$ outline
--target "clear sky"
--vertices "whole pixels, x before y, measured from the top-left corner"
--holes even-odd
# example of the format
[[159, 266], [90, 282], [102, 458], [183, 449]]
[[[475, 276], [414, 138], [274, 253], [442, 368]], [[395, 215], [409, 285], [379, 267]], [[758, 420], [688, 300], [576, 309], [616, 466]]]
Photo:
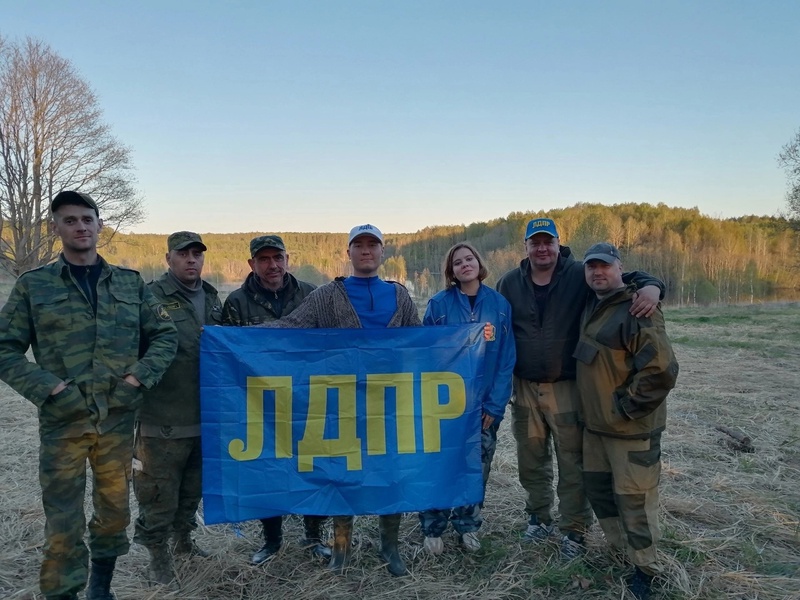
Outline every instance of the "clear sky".
[[132, 148], [138, 183], [149, 217], [133, 231], [163, 233], [185, 228], [203, 232], [270, 231], [346, 231], [356, 224], [370, 221], [387, 232], [412, 232], [429, 225], [470, 223], [504, 216], [513, 211], [546, 210], [584, 202], [646, 202], [698, 208], [708, 216], [773, 215], [784, 209], [785, 177], [775, 158], [800, 125], [800, 4], [797, 0], [633, 1], [441, 0], [87, 1], [0, 0], [0, 33], [12, 39], [39, 38], [72, 62], [94, 89], [115, 136]]

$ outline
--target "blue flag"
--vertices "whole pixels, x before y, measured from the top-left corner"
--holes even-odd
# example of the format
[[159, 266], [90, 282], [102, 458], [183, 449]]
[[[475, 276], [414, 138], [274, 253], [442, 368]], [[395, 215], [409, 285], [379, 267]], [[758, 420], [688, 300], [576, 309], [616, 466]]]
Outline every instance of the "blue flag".
[[222, 327], [205, 327], [201, 338], [201, 390], [204, 516], [207, 523], [235, 522], [285, 514], [328, 515], [388, 514], [467, 505], [483, 500], [480, 436], [481, 396], [484, 351], [483, 324], [454, 326], [372, 329], [315, 329], [311, 330]]

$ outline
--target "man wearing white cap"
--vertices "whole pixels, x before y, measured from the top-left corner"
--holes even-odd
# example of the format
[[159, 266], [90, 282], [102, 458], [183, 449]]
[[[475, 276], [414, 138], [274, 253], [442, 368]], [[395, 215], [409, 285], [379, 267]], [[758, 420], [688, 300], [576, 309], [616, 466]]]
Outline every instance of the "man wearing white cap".
[[[370, 224], [355, 226], [350, 232], [347, 251], [354, 273], [348, 277], [340, 277], [310, 293], [302, 304], [289, 315], [262, 326], [269, 327], [316, 328], [373, 328], [419, 326], [421, 322], [416, 308], [405, 287], [400, 283], [381, 280], [377, 275], [384, 253], [384, 239], [380, 229]], [[404, 575], [407, 571], [398, 549], [398, 537], [401, 514], [380, 515], [381, 557], [386, 562], [389, 572], [395, 576]], [[330, 566], [332, 570], [341, 571], [347, 566], [350, 556], [353, 520], [353, 516], [336, 516], [334, 520], [334, 546]]]

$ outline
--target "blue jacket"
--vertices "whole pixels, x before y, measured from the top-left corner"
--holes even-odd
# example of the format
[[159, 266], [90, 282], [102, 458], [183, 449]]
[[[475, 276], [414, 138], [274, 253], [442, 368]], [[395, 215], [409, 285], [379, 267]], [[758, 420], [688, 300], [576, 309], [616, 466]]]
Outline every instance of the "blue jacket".
[[495, 341], [487, 342], [485, 380], [486, 385], [482, 400], [482, 410], [493, 417], [498, 425], [502, 419], [512, 391], [512, 375], [516, 359], [516, 352], [511, 323], [511, 309], [507, 300], [493, 289], [481, 284], [475, 302], [474, 309], [470, 307], [468, 297], [455, 287], [439, 292], [430, 299], [423, 320], [424, 325], [440, 325], [468, 323], [490, 323], [495, 326]]

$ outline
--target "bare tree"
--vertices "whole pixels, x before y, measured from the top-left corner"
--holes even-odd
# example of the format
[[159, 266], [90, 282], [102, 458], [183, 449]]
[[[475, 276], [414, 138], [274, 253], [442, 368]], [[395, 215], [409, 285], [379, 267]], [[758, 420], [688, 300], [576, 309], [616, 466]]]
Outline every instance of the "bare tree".
[[50, 261], [57, 251], [55, 238], [48, 232], [47, 223], [51, 217], [49, 206], [53, 197], [61, 190], [74, 189], [91, 194], [100, 208], [102, 217], [110, 231], [140, 222], [144, 215], [141, 202], [135, 191], [130, 150], [112, 136], [108, 126], [101, 121], [102, 114], [95, 94], [69, 61], [59, 56], [46, 44], [29, 38], [19, 44], [0, 38], [0, 267], [15, 275]]
[[783, 147], [778, 159], [778, 164], [786, 171], [788, 188], [787, 195], [787, 202], [790, 213], [796, 218], [800, 220], [800, 129], [798, 129], [792, 140]]

